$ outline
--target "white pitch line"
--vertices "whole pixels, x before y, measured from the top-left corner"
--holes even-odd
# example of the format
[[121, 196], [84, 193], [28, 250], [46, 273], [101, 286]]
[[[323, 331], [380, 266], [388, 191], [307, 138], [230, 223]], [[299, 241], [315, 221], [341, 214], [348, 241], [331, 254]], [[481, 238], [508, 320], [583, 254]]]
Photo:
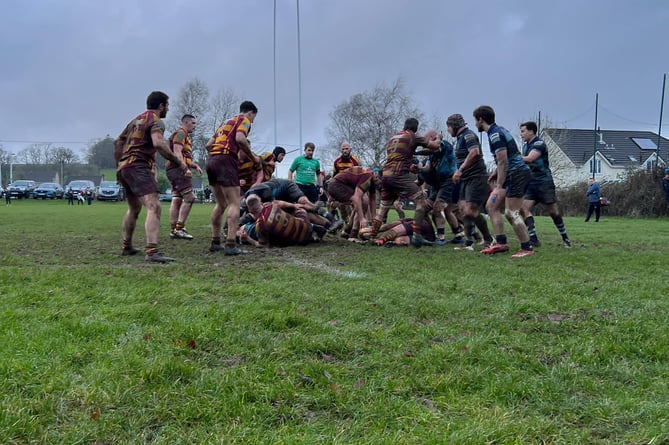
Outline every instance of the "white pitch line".
[[290, 256], [289, 258], [289, 262], [295, 265], [312, 268], [322, 272], [327, 273], [333, 275], [342, 276], [348, 278], [365, 278], [367, 274], [351, 271], [347, 271], [338, 269], [332, 266], [327, 265], [322, 263], [316, 263], [312, 261], [306, 262], [308, 261], [303, 260]]

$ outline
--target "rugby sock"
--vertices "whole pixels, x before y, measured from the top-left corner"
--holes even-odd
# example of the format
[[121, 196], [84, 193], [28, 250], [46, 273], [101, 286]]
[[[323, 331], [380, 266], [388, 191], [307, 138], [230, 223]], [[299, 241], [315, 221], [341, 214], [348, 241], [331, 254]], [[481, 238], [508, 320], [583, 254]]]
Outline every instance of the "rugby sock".
[[373, 221], [372, 225], [372, 229], [370, 233], [371, 237], [374, 238], [375, 238], [382, 224], [383, 224], [381, 220], [375, 218]]
[[177, 224], [179, 223], [170, 223], [170, 231], [173, 232], [177, 229]]
[[521, 250], [529, 251], [533, 250], [533, 248], [530, 241], [526, 242], [521, 242]]
[[568, 238], [568, 237], [565, 226], [564, 225], [563, 219], [561, 215], [557, 215], [555, 216], [551, 216], [551, 217], [563, 240]]
[[534, 220], [533, 216], [530, 216], [524, 220], [524, 222], [528, 230], [528, 233], [531, 238], [536, 236], [536, 232]]
[[123, 251], [124, 250], [132, 248], [132, 244], [131, 240], [129, 240], [123, 239], [122, 244]]
[[384, 240], [382, 241], [387, 242], [394, 240], [398, 235], [394, 228], [391, 229], [380, 234], [380, 235], [378, 239]]
[[182, 222], [177, 222], [173, 230], [180, 230], [184, 228], [185, 226], [186, 225]]
[[474, 220], [476, 226], [481, 233], [483, 237], [485, 242], [489, 243], [492, 242], [493, 238], [489, 230], [486, 218], [480, 213]]
[[438, 228], [437, 231], [437, 239], [444, 239], [445, 237], [445, 228]]
[[415, 235], [421, 236], [421, 227], [414, 222], [414, 223], [411, 224], [411, 228], [414, 235]]
[[219, 236], [215, 236], [217, 237], [212, 237], [212, 241], [211, 244], [216, 245], [220, 245], [221, 243], [221, 237]]
[[154, 243], [147, 243], [145, 247], [145, 251], [146, 255], [150, 256], [153, 255], [158, 252], [158, 245]]
[[464, 216], [464, 227], [466, 238], [467, 238], [466, 243], [467, 246], [471, 246], [474, 242], [476, 227], [474, 220], [469, 216]]
[[236, 239], [226, 239], [225, 247], [228, 248], [232, 248], [236, 247]]
[[[503, 235], [496, 235], [495, 238], [497, 244], [507, 244], [507, 238], [505, 234], [501, 234]], [[530, 250], [532, 249], [528, 249], [526, 250]]]

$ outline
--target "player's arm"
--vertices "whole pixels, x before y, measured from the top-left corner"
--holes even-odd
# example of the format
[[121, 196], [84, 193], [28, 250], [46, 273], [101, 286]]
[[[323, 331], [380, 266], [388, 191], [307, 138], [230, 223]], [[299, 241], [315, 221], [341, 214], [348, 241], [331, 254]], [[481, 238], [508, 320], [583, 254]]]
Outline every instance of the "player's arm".
[[356, 212], [359, 217], [360, 223], [360, 227], [366, 227], [368, 224], [363, 208], [362, 199], [364, 192], [360, 187], [356, 187], [354, 193], [351, 198], [351, 201]]
[[501, 149], [495, 152], [495, 157], [497, 165], [496, 175], [496, 189], [503, 189], [504, 183], [508, 169], [508, 158], [506, 149]]
[[192, 175], [187, 165], [182, 158], [177, 157], [170, 149], [168, 144], [164, 139], [162, 131], [157, 128], [151, 132], [151, 136], [153, 145], [156, 149], [164, 158], [169, 160], [179, 165], [184, 172], [187, 176]]
[[190, 168], [193, 169], [195, 169], [199, 176], [201, 176], [203, 172], [201, 168], [197, 163], [193, 162], [190, 163]]
[[276, 200], [272, 201], [272, 205], [274, 205], [278, 207], [283, 210], [296, 210], [303, 207], [300, 204], [292, 203], [285, 201], [279, 200]]
[[209, 152], [213, 146], [215, 141], [215, 137], [213, 136], [206, 142], [205, 147], [208, 152]]
[[264, 171], [261, 164], [258, 164], [261, 168], [253, 172], [253, 179], [252, 177], [253, 182], [251, 186], [252, 187], [259, 185], [263, 182], [264, 176]]
[[541, 152], [533, 149], [529, 152], [527, 156], [523, 156], [522, 158], [525, 163], [528, 164], [534, 163], [541, 155]]
[[481, 148], [479, 144], [470, 148], [468, 152], [467, 156], [461, 165], [456, 171], [453, 176], [453, 180], [456, 184], [459, 182], [463, 171], [469, 167], [474, 164], [476, 158], [481, 155]]
[[368, 220], [373, 220], [374, 217], [376, 213], [376, 190], [369, 190], [368, 192], [369, 202], [367, 208], [368, 213], [367, 214]]
[[249, 159], [253, 160], [254, 166], [260, 163], [259, 157], [252, 152], [251, 148], [245, 133], [242, 131], [237, 131], [236, 134], [235, 139], [239, 148], [246, 154]]
[[183, 156], [183, 152], [184, 146], [181, 144], [175, 141], [173, 144], [172, 150], [171, 150], [175, 155], [181, 162], [186, 163], [186, 161], [184, 157]]

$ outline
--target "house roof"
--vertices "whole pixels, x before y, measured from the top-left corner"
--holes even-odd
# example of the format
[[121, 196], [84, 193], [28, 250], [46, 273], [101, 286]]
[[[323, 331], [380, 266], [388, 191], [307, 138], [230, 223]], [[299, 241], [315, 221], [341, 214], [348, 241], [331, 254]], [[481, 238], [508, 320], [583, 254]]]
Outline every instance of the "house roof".
[[[658, 136], [655, 132], [644, 131], [600, 130], [595, 134], [594, 129], [569, 129], [547, 128], [542, 130], [542, 134], [546, 133], [576, 165], [582, 165], [592, 157], [596, 139], [596, 149], [599, 156], [603, 156], [612, 166], [617, 167], [637, 166], [644, 163], [650, 156], [655, 154]], [[660, 137], [660, 157], [665, 160], [669, 159], [669, 138]]]

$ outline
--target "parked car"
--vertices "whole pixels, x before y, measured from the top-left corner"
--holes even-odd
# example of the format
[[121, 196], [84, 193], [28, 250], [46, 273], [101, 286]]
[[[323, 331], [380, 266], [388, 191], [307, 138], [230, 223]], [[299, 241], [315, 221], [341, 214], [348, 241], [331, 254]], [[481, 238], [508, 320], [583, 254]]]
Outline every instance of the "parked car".
[[70, 182], [64, 189], [68, 191], [71, 189], [76, 199], [77, 193], [81, 193], [85, 198], [86, 194], [86, 190], [90, 189], [94, 195], [96, 189], [95, 185], [92, 181], [88, 180], [76, 180]]
[[101, 201], [107, 200], [112, 201], [123, 201], [125, 197], [124, 189], [115, 181], [102, 181], [97, 189], [97, 199]]
[[36, 187], [35, 181], [29, 180], [17, 180], [9, 184], [8, 188], [10, 196], [20, 199], [23, 198], [30, 198], [33, 192]]
[[159, 200], [165, 202], [171, 202], [172, 200], [172, 191], [171, 189], [167, 189], [165, 192], [160, 194], [159, 196]]
[[40, 198], [43, 199], [63, 199], [65, 192], [63, 188], [59, 184], [55, 183], [42, 183], [39, 187], [35, 188], [33, 192], [33, 198], [36, 199]]

